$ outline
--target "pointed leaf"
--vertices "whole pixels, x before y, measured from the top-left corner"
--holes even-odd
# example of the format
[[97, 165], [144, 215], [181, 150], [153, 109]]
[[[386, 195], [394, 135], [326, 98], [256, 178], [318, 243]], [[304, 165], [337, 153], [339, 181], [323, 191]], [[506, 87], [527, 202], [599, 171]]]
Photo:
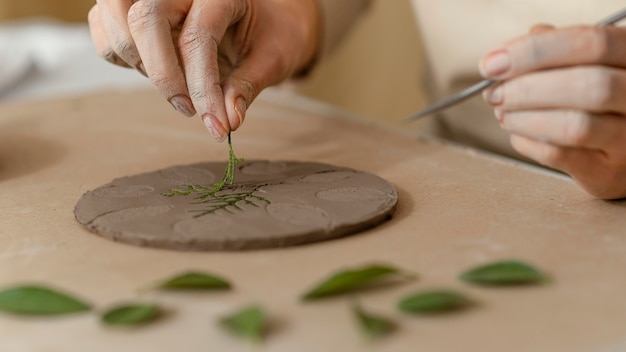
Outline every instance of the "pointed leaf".
[[226, 280], [220, 277], [210, 274], [198, 272], [187, 272], [169, 279], [165, 281], [158, 286], [159, 288], [175, 290], [184, 290], [195, 289], [199, 290], [203, 289], [208, 290], [227, 290], [231, 289], [231, 284]]
[[244, 338], [251, 342], [256, 343], [261, 341], [268, 328], [268, 324], [264, 313], [260, 307], [256, 306], [250, 306], [231, 315], [224, 317], [219, 321], [219, 325], [234, 335]]
[[500, 261], [470, 269], [461, 275], [461, 279], [470, 283], [486, 285], [514, 285], [540, 283], [547, 280], [547, 276], [531, 265], [517, 261]]
[[0, 310], [16, 314], [27, 315], [58, 315], [74, 313], [90, 310], [89, 305], [77, 299], [65, 294], [42, 286], [31, 285], [29, 286], [19, 286], [7, 289], [0, 292]]
[[398, 304], [398, 308], [402, 311], [409, 313], [413, 313], [432, 314], [448, 312], [464, 309], [472, 305], [472, 301], [467, 298], [463, 295], [457, 292], [446, 290], [438, 290], [434, 291], [430, 291], [413, 294], [401, 300]]
[[152, 304], [130, 304], [126, 305], [121, 305], [110, 309], [102, 315], [101, 320], [104, 324], [120, 326], [140, 326], [145, 325], [154, 321], [160, 316], [162, 311], [159, 306]]
[[367, 312], [358, 304], [354, 304], [352, 309], [359, 326], [365, 335], [372, 340], [384, 337], [392, 333], [397, 327], [395, 323], [384, 317]]
[[342, 271], [331, 276], [316, 286], [302, 297], [305, 300], [312, 300], [329, 296], [348, 292], [364, 288], [374, 283], [380, 282], [384, 279], [401, 276], [406, 279], [412, 279], [415, 277], [393, 267], [381, 265], [371, 265], [359, 269]]

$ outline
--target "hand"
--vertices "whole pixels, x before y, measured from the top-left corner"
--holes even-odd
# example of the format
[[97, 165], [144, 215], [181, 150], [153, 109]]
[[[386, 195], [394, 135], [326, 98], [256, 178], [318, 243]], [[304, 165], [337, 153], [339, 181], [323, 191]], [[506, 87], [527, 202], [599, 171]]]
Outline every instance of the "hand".
[[618, 27], [581, 26], [559, 29], [541, 24], [533, 28], [529, 35], [518, 38], [491, 52], [481, 61], [480, 68], [485, 77], [503, 79], [502, 83], [485, 91], [484, 99], [494, 107], [496, 115], [503, 129], [510, 133], [511, 144], [518, 152], [544, 165], [566, 172], [583, 188], [592, 195], [604, 199], [614, 199], [626, 197], [626, 29]]
[[180, 112], [188, 116], [198, 113], [213, 136], [219, 141], [223, 141], [230, 131], [235, 130], [242, 124], [247, 108], [262, 89], [286, 79], [308, 66], [315, 57], [319, 41], [318, 8], [314, 0], [99, 0], [89, 13], [89, 23], [93, 41], [100, 56], [117, 65], [134, 68], [148, 76], [158, 91]]

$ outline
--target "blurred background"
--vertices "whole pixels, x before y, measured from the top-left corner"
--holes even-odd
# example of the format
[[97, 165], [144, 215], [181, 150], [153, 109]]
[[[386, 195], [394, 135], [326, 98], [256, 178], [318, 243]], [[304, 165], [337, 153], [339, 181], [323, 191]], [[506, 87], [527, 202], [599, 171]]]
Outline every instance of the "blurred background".
[[[137, 73], [115, 67], [96, 56], [91, 44], [86, 26], [87, 13], [95, 0], [0, 0], [0, 101], [56, 97], [87, 93], [99, 90], [130, 89], [149, 86], [149, 82]], [[424, 105], [425, 100], [419, 89], [421, 76], [420, 68], [421, 48], [409, 0], [374, 0], [370, 9], [356, 25], [343, 44], [314, 71], [308, 79], [298, 86], [298, 90], [305, 95], [334, 105], [354, 113], [394, 124]]]

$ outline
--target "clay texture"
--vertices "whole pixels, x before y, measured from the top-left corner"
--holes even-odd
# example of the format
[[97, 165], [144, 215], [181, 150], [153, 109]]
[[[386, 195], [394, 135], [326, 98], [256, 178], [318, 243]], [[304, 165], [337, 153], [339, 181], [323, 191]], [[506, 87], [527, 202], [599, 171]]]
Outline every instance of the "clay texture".
[[222, 209], [207, 214], [208, 203], [198, 203], [197, 194], [169, 197], [163, 196], [173, 189], [193, 185], [210, 185], [220, 178], [227, 164], [222, 162], [209, 162], [179, 166], [117, 179], [83, 195], [74, 209], [76, 219], [90, 230], [106, 238], [135, 245], [191, 251], [212, 250], [242, 250], [291, 246], [345, 236], [374, 226], [389, 218], [394, 211], [398, 200], [397, 193], [391, 184], [377, 176], [356, 170], [319, 163], [286, 161], [247, 161], [238, 165], [235, 177], [236, 183], [223, 189], [216, 195], [239, 194], [250, 194], [250, 196]]

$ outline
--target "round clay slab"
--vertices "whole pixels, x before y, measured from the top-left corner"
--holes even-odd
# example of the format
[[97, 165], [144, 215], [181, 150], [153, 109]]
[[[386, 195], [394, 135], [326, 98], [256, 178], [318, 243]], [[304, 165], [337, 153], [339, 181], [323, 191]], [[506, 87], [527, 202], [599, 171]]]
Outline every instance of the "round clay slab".
[[113, 240], [143, 246], [183, 250], [239, 250], [282, 247], [337, 238], [373, 227], [391, 217], [397, 203], [397, 193], [391, 184], [375, 175], [347, 168], [312, 162], [274, 161], [247, 161], [237, 165], [234, 184], [212, 196], [197, 191], [186, 195], [164, 196], [174, 189], [187, 190], [189, 185], [209, 185], [220, 180], [226, 167], [225, 162], [209, 162], [179, 166], [117, 179], [83, 195], [75, 207], [75, 218], [90, 230]]

